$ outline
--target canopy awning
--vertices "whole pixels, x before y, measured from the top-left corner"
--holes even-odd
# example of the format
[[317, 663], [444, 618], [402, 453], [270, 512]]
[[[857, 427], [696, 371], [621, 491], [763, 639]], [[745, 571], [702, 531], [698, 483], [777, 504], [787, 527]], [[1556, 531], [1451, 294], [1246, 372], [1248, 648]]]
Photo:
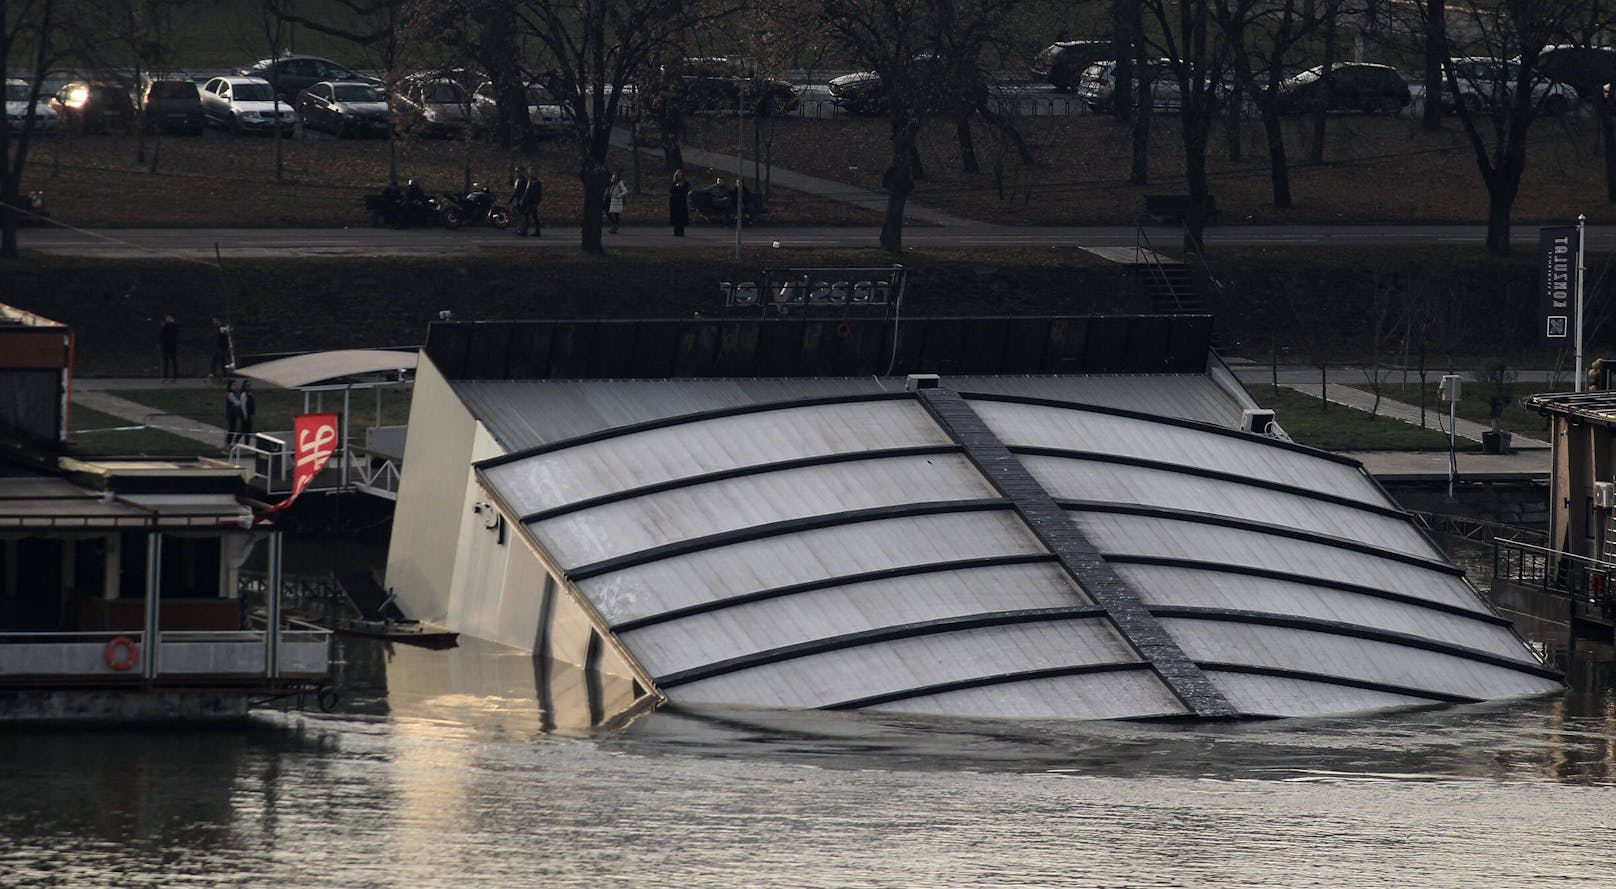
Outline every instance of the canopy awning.
[[271, 360], [235, 370], [236, 375], [281, 388], [291, 389], [347, 383], [363, 384], [396, 383], [416, 369], [418, 356], [414, 351], [373, 349], [351, 349], [310, 353]]

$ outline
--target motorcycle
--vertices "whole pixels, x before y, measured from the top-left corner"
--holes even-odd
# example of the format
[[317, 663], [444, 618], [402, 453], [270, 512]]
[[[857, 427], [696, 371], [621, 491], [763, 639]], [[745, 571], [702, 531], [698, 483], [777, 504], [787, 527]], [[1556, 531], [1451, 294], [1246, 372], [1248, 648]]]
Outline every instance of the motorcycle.
[[458, 228], [458, 223], [451, 225], [448, 212], [451, 208], [438, 198], [415, 190], [407, 191], [393, 184], [385, 188], [379, 193], [364, 196], [364, 200], [372, 225], [387, 225], [400, 228], [443, 225], [450, 228]]
[[443, 223], [447, 228], [456, 229], [466, 225], [475, 225], [485, 222], [497, 229], [505, 229], [510, 225], [511, 217], [507, 208], [496, 203], [490, 190], [485, 186], [474, 184], [472, 191], [464, 195], [450, 193], [445, 195], [446, 201], [443, 207]]

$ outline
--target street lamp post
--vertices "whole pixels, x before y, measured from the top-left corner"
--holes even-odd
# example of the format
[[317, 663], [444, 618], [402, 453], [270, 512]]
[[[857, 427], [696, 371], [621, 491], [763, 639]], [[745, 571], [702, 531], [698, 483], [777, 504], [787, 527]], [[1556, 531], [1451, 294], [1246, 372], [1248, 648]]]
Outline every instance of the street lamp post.
[[1460, 398], [1461, 378], [1457, 375], [1450, 374], [1442, 377], [1439, 384], [1439, 395], [1449, 402], [1449, 462], [1447, 496], [1451, 500], [1454, 495], [1456, 471], [1456, 405]]
[[742, 229], [744, 213], [743, 189], [744, 175], [744, 110], [746, 90], [748, 78], [747, 59], [742, 56], [737, 108], [737, 175], [733, 195], [733, 203], [735, 215], [735, 259], [740, 261], [742, 246]]

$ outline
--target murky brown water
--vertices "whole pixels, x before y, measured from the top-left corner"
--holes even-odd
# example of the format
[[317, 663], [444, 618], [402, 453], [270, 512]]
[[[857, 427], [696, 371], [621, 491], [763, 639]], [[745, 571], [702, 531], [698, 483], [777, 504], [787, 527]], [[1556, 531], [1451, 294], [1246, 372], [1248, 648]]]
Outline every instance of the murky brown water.
[[586, 715], [539, 712], [531, 659], [475, 640], [444, 653], [343, 638], [339, 649], [348, 694], [332, 714], [265, 715], [253, 727], [209, 730], [6, 731], [0, 739], [0, 885], [426, 887], [604, 886], [1263, 886], [1442, 887], [1607, 886], [1616, 883], [1616, 661], [1608, 646], [1561, 640], [1549, 646], [1569, 669], [1571, 690], [1561, 697], [1353, 719], [1303, 720], [1212, 727], [891, 719], [846, 714], [739, 711], [655, 712], [617, 730], [588, 730]]

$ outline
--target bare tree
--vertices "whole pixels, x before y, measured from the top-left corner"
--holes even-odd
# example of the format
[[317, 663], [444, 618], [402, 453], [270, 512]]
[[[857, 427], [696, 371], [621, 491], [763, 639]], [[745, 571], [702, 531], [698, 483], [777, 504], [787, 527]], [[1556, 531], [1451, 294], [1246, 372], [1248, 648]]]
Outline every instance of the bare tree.
[[1153, 21], [1155, 36], [1146, 38], [1146, 43], [1159, 50], [1177, 81], [1179, 96], [1179, 120], [1190, 203], [1184, 222], [1184, 251], [1200, 254], [1204, 249], [1203, 233], [1208, 210], [1207, 149], [1211, 124], [1219, 114], [1222, 100], [1221, 87], [1230, 63], [1229, 46], [1208, 2], [1179, 2], [1175, 0], [1143, 0], [1146, 13]]
[[1269, 2], [1254, 0], [1215, 0], [1215, 17], [1231, 47], [1231, 69], [1235, 78], [1256, 105], [1264, 129], [1269, 166], [1272, 201], [1276, 208], [1290, 208], [1293, 204], [1283, 131], [1276, 99], [1290, 59], [1302, 43], [1314, 34], [1319, 18], [1303, 14], [1296, 0], [1276, 0]]
[[14, 64], [20, 69], [26, 67], [30, 93], [22, 133], [0, 137], [0, 258], [15, 259], [18, 255], [17, 232], [19, 206], [22, 200], [20, 187], [35, 129], [38, 94], [48, 68], [55, 58], [59, 9], [55, 0], [0, 0], [0, 68], [0, 72], [11, 72]]
[[[1567, 3], [1540, 0], [1463, 0], [1447, 14], [1464, 22], [1467, 31], [1476, 35], [1475, 47], [1492, 60], [1460, 71], [1451, 57], [1470, 55], [1444, 43], [1442, 56], [1446, 87], [1455, 98], [1455, 113], [1474, 154], [1488, 197], [1487, 251], [1497, 255], [1509, 254], [1512, 209], [1527, 165], [1529, 128], [1557, 97], [1538, 74], [1538, 60], [1544, 46], [1563, 29], [1571, 8]], [[1440, 100], [1440, 91], [1427, 90], [1427, 104]]]
[[[364, 53], [368, 64], [381, 72], [391, 72], [397, 69], [403, 49], [401, 38], [406, 9], [411, 0], [332, 0], [332, 4], [322, 8], [328, 11], [340, 11], [340, 18], [316, 18], [299, 12], [295, 0], [266, 0], [273, 15], [283, 22], [350, 42]], [[397, 154], [397, 133], [393, 127], [388, 127], [389, 182], [396, 185], [398, 181]], [[526, 115], [525, 100], [521, 112]]]

